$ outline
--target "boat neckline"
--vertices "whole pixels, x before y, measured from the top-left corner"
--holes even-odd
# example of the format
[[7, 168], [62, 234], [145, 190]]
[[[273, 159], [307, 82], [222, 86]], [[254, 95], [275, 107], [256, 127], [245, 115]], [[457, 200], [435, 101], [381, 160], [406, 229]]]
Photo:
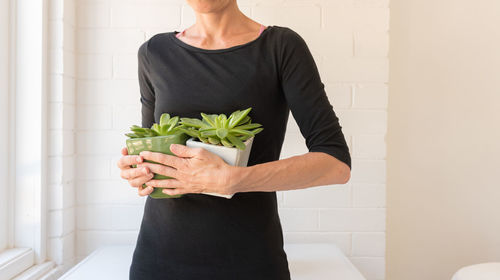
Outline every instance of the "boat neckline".
[[275, 27], [274, 25], [270, 25], [263, 29], [263, 30], [258, 37], [248, 42], [238, 45], [233, 46], [228, 48], [216, 49], [205, 49], [193, 46], [193, 45], [188, 44], [176, 37], [176, 35], [181, 32], [175, 30], [175, 31], [169, 33], [169, 37], [178, 45], [187, 49], [199, 52], [210, 53], [216, 53], [227, 52], [235, 50], [244, 47], [249, 46], [257, 42], [262, 38], [263, 38], [267, 31]]

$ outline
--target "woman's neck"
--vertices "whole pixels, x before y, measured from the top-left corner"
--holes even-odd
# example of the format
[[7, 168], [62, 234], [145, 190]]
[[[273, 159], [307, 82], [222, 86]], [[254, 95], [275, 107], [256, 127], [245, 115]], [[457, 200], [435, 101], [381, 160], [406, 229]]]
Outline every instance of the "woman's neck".
[[188, 32], [194, 36], [208, 39], [215, 38], [225, 38], [240, 34], [246, 30], [252, 30], [253, 25], [250, 19], [240, 11], [235, 1], [229, 4], [225, 7], [215, 12], [206, 13], [196, 12], [195, 10], [196, 19], [196, 23], [192, 26], [188, 28]]

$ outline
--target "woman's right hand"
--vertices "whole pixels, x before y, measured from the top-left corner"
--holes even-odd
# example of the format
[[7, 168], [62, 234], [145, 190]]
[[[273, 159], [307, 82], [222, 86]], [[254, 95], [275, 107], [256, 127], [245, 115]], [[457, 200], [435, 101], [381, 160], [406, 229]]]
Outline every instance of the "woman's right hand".
[[153, 178], [154, 174], [146, 167], [137, 168], [133, 168], [132, 165], [144, 162], [143, 161], [143, 157], [136, 155], [128, 155], [128, 151], [127, 148], [122, 148], [121, 152], [123, 156], [118, 160], [117, 165], [121, 170], [121, 177], [127, 180], [131, 186], [137, 188], [139, 196], [144, 196], [148, 195], [152, 192], [154, 188], [149, 186], [147, 188], [143, 188], [142, 185]]

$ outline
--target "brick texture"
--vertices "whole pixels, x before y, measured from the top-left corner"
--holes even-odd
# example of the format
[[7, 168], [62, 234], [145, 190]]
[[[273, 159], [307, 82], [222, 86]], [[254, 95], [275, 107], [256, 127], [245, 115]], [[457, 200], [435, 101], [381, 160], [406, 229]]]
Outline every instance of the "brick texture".
[[58, 269], [52, 274], [53, 279], [64, 272], [75, 263], [76, 258], [75, 243], [76, 238], [75, 189], [75, 114], [76, 110], [75, 87], [76, 82], [75, 51], [75, 29], [77, 25], [75, 9], [75, 0], [50, 0], [49, 5], [48, 43], [49, 49], [49, 65], [48, 122], [48, 163], [47, 170], [48, 174], [47, 203], [48, 207], [47, 220], [47, 256], [58, 265]]

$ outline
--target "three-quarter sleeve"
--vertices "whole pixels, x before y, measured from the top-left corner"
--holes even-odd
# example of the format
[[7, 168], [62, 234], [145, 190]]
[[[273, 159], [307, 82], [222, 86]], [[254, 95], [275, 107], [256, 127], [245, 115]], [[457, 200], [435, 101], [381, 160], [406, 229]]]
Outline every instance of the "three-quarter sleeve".
[[283, 35], [279, 58], [280, 62], [279, 69], [282, 89], [291, 112], [298, 125], [310, 152], [324, 152], [347, 164], [351, 169], [351, 159], [349, 149], [344, 136], [339, 120], [330, 103], [324, 89], [324, 85], [321, 80], [318, 69], [311, 53], [304, 39], [296, 32], [289, 28]]
[[138, 77], [140, 92], [140, 101], [142, 105], [141, 109], [142, 119], [142, 127], [147, 128], [151, 127], [155, 121], [154, 119], [155, 97], [154, 89], [150, 79], [150, 75], [151, 65], [148, 56], [148, 46], [149, 40], [142, 44], [139, 48], [137, 56], [138, 56]]

